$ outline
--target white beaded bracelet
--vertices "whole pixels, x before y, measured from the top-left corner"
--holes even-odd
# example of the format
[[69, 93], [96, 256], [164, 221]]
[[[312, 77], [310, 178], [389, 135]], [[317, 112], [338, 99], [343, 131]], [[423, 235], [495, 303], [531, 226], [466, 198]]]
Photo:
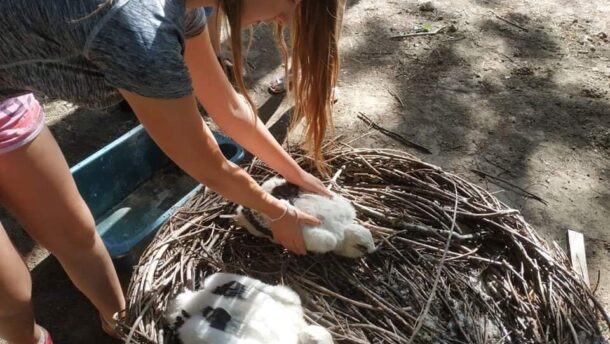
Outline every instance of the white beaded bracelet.
[[292, 206], [287, 200], [282, 200], [282, 204], [283, 202], [285, 205], [285, 209], [282, 215], [275, 219], [270, 219], [271, 222], [276, 222], [284, 218], [288, 212], [289, 210]]

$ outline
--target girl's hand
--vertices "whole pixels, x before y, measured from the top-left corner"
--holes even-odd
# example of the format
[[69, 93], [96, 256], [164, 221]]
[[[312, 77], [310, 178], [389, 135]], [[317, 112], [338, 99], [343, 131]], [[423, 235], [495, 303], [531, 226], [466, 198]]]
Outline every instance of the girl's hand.
[[287, 180], [290, 182], [298, 186], [306, 191], [318, 194], [324, 196], [331, 198], [332, 194], [322, 182], [317, 178], [311, 174], [302, 170], [298, 177], [294, 180]]
[[301, 229], [301, 224], [314, 225], [318, 225], [322, 222], [316, 218], [303, 212], [302, 212], [290, 205], [286, 204], [288, 208], [286, 214], [276, 221], [271, 221], [271, 229], [275, 240], [290, 251], [298, 255], [305, 255], [307, 252]]

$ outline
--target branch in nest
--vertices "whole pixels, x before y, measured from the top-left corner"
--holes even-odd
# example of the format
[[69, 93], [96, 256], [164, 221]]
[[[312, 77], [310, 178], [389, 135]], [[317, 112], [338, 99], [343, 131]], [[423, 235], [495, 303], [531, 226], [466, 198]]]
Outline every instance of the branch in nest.
[[[407, 223], [402, 221], [398, 223], [399, 228], [404, 230], [416, 232], [422, 234], [439, 234], [446, 239], [451, 231], [439, 229], [424, 225], [415, 224]], [[482, 233], [464, 234], [459, 234], [454, 231], [452, 235], [452, 238], [459, 241], [469, 241], [481, 239]]]
[[[438, 229], [424, 225], [408, 223], [398, 218], [386, 215], [355, 202], [353, 202], [354, 207], [356, 208], [366, 215], [370, 217], [386, 223], [391, 223], [393, 228], [394, 227], [399, 230], [415, 232], [420, 234], [439, 235], [445, 238], [448, 236], [450, 231]], [[482, 235], [478, 233], [468, 234], [459, 234], [454, 231], [452, 235], [455, 240], [462, 241], [478, 240]]]

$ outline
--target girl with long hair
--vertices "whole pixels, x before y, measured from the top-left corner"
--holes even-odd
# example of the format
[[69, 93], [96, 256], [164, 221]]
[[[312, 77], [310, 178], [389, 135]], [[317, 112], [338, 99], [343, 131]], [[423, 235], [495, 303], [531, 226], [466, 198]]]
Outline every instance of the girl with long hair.
[[[258, 120], [241, 73], [234, 73], [240, 94], [233, 88], [219, 65], [207, 32], [203, 7], [221, 8], [229, 24], [233, 59], [237, 71], [242, 70], [241, 30], [259, 22], [275, 22], [280, 30], [289, 26], [291, 34], [290, 55], [296, 118], [305, 120], [306, 141], [315, 162], [320, 165], [322, 140], [331, 118], [331, 92], [338, 75], [337, 20], [341, 0], [3, 0], [0, 4], [0, 201], [22, 225], [28, 234], [57, 258], [73, 282], [98, 309], [104, 331], [113, 335], [114, 315], [125, 307], [125, 300], [112, 262], [95, 228], [93, 217], [80, 195], [57, 143], [44, 123], [44, 113], [34, 95], [43, 94], [52, 99], [63, 99], [85, 107], [104, 107], [126, 100], [150, 136], [177, 165], [203, 184], [232, 201], [266, 214], [273, 220], [272, 231], [277, 241], [296, 254], [306, 254], [299, 224], [316, 224], [319, 220], [295, 209], [268, 194], [241, 168], [226, 160], [197, 109], [198, 100], [222, 130], [287, 180], [309, 191], [329, 195], [321, 181], [299, 167]], [[52, 343], [48, 333], [36, 324], [31, 299], [31, 279], [24, 263], [0, 224], [0, 337], [12, 344]]]

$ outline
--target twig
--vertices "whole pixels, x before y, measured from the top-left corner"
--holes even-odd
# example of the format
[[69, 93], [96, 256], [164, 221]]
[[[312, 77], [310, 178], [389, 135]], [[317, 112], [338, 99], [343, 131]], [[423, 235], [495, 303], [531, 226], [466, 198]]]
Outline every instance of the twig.
[[530, 31], [526, 28], [516, 23], [498, 15], [494, 12], [492, 12], [496, 18], [502, 21], [518, 28], [526, 32]]
[[384, 128], [376, 124], [368, 117], [363, 113], [359, 112], [358, 118], [374, 129], [399, 142], [409, 147], [414, 148], [426, 154], [433, 154], [429, 149], [425, 147], [408, 140], [401, 135]]
[[511, 57], [503, 53], [498, 52], [496, 53], [507, 59], [512, 63], [514, 64], [515, 62]]
[[401, 98], [395, 93], [391, 90], [388, 89], [388, 93], [394, 97], [400, 104], [403, 109], [405, 108], [405, 105]]
[[593, 295], [594, 294], [596, 294], [598, 289], [601, 277], [601, 271], [599, 270], [597, 270], [597, 281], [594, 288], [592, 288]]
[[475, 169], [471, 169], [472, 172], [480, 176], [485, 178], [486, 177], [496, 181], [499, 182], [503, 183], [509, 186], [518, 190], [525, 195], [544, 204], [544, 205], [548, 205], [548, 203], [543, 199], [541, 197], [534, 194], [516, 185], [501, 178], [492, 175], [482, 171]]
[[421, 233], [428, 234], [436, 234], [440, 235], [444, 237], [448, 237], [452, 235], [455, 240], [462, 241], [477, 240], [482, 236], [478, 233], [468, 234], [459, 234], [454, 232], [451, 234], [451, 231], [439, 229], [434, 228], [423, 225], [411, 224], [401, 221], [397, 224], [400, 229]]
[[144, 306], [141, 314], [134, 322], [129, 333], [128, 334], [125, 340], [125, 343], [130, 344], [134, 334], [135, 334], [136, 330], [136, 328], [140, 322], [141, 320], [142, 322], [143, 317], [146, 313], [146, 312], [152, 305], [152, 300], [151, 300]]
[[379, 310], [379, 308], [365, 303], [356, 301], [346, 297], [342, 295], [332, 291], [302, 277], [296, 276], [298, 277], [294, 277], [301, 282], [319, 290], [324, 293], [328, 294], [334, 297], [356, 306], [372, 310]]
[[422, 36], [429, 36], [436, 35], [443, 32], [444, 31], [446, 27], [442, 27], [433, 31], [425, 32], [419, 32], [406, 34], [394, 36], [391, 36], [390, 39], [395, 40], [402, 40], [406, 38]]
[[483, 159], [488, 163], [500, 169], [504, 172], [513, 177], [517, 177], [511, 171], [492, 161], [487, 158], [488, 157], [483, 156]]
[[567, 314], [564, 314], [567, 323], [571, 334], [572, 335], [573, 343], [576, 344], [580, 344], [580, 342], [578, 336], [574, 327]]
[[452, 236], [456, 221], [458, 205], [458, 194], [457, 187], [454, 182], [453, 186], [455, 190], [455, 199], [452, 224], [449, 235], [448, 235], [440, 262], [437, 268], [437, 271], [430, 294], [429, 298], [424, 308], [420, 314], [417, 320], [416, 325], [408, 342], [409, 344], [413, 343], [413, 341], [421, 328], [429, 310], [437, 289], [441, 274], [450, 245]]

